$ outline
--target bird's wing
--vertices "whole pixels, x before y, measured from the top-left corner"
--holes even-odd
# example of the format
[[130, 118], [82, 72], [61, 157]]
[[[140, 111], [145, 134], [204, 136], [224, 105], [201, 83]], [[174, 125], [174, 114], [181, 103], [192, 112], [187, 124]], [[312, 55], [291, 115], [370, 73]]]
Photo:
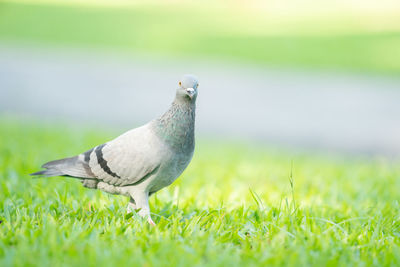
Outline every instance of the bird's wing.
[[114, 186], [123, 186], [139, 184], [157, 172], [158, 169], [165, 159], [165, 152], [168, 151], [160, 140], [154, 133], [149, 125], [147, 125], [131, 130], [111, 141], [93, 148], [77, 156], [53, 161], [46, 163], [42, 167], [46, 169], [30, 175], [51, 176], [66, 176], [87, 179], [100, 180]]
[[111, 185], [120, 186], [134, 185], [142, 182], [155, 173], [162, 163], [163, 144], [152, 131], [150, 127], [146, 126], [142, 126], [128, 132], [105, 144], [98, 146], [87, 152], [86, 157], [90, 170], [96, 178]]

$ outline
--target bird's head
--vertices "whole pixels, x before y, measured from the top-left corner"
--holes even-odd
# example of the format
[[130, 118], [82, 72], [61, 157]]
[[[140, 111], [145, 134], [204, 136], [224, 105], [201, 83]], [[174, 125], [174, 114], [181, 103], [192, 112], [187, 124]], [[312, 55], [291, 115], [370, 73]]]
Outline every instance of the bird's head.
[[197, 79], [194, 75], [191, 75], [187, 74], [189, 75], [184, 75], [179, 82], [179, 86], [177, 90], [177, 98], [188, 101], [192, 101], [194, 102], [196, 100], [198, 91], [197, 91], [199, 84], [198, 80]]

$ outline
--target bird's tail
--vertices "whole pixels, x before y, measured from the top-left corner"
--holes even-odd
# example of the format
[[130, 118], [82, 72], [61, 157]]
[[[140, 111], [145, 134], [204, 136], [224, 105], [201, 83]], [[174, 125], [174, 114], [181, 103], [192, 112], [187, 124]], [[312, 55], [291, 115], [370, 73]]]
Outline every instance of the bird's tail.
[[60, 176], [69, 175], [69, 170], [72, 168], [76, 168], [77, 166], [78, 160], [78, 156], [74, 157], [51, 161], [46, 163], [41, 167], [46, 169], [41, 171], [36, 172], [29, 174], [32, 176], [41, 176], [45, 177]]
[[47, 169], [45, 170], [44, 170], [36, 172], [29, 174], [32, 176], [41, 176], [45, 177], [60, 176], [64, 175], [61, 171], [54, 169]]

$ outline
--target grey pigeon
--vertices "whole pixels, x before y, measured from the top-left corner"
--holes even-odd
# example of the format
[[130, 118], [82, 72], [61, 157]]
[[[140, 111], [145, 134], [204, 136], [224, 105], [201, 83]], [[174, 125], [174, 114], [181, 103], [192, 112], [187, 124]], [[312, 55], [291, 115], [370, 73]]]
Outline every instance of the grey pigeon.
[[175, 98], [169, 110], [160, 117], [140, 127], [133, 129], [106, 143], [97, 146], [77, 156], [53, 161], [46, 163], [41, 167], [47, 169], [30, 174], [48, 177], [57, 176], [75, 177], [81, 179], [83, 186], [94, 189], [99, 189], [107, 193], [124, 195], [130, 197], [130, 202], [127, 210], [139, 210], [138, 214], [147, 219], [150, 224], [155, 225], [150, 215], [149, 200], [150, 195], [169, 185], [181, 175], [192, 159], [195, 145], [194, 129], [195, 125], [195, 104], [197, 96], [198, 80], [194, 75], [184, 75], [179, 84]]

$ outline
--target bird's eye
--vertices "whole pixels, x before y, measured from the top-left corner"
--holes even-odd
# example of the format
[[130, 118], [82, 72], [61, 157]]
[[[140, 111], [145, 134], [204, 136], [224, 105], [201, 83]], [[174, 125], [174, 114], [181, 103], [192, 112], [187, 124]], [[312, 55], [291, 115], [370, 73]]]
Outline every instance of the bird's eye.
[[199, 86], [199, 82], [196, 87], [197, 89]]
[[183, 85], [181, 84], [183, 83], [179, 82], [179, 86]]

